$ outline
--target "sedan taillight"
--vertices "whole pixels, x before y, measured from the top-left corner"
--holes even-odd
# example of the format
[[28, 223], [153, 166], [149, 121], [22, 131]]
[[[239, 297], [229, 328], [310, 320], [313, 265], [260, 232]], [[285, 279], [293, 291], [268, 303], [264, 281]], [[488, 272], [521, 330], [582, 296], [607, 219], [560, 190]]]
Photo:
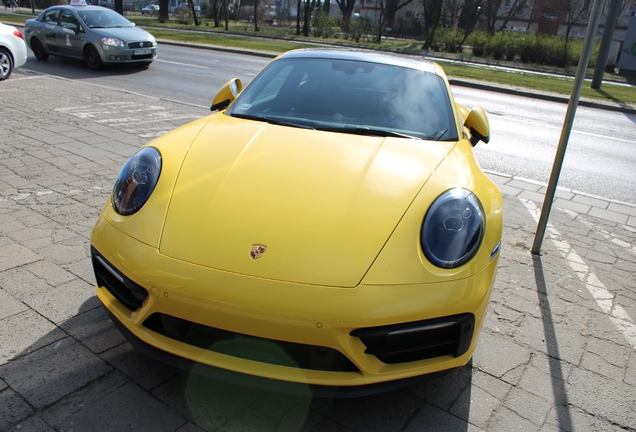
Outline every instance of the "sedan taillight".
[[14, 36], [19, 37], [17, 38], [23, 39], [23, 37], [22, 33], [18, 30], [14, 30], [13, 32]]

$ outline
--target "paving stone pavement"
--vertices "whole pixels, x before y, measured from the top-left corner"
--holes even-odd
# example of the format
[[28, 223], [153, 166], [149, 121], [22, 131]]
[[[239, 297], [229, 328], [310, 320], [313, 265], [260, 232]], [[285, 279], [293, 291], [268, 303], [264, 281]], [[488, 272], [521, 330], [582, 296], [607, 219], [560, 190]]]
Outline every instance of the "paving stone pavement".
[[559, 189], [540, 259], [530, 253], [546, 185], [490, 172], [504, 194], [504, 232], [499, 271], [486, 321], [472, 364], [424, 384], [378, 395], [349, 400], [308, 399], [253, 390], [191, 376], [142, 356], [126, 342], [108, 319], [95, 297], [89, 255], [89, 234], [123, 162], [149, 139], [208, 113], [200, 108], [126, 93], [84, 83], [18, 71], [0, 86], [2, 109], [0, 145], [0, 431], [422, 431], [430, 430], [469, 431], [603, 431], [636, 430], [636, 206]]

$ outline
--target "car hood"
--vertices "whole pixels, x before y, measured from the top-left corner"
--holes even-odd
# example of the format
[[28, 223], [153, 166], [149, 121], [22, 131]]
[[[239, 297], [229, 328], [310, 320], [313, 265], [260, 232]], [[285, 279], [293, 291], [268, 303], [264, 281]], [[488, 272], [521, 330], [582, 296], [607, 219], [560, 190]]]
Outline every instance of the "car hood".
[[[178, 175], [167, 212], [159, 247], [161, 254], [202, 266], [258, 277], [300, 283], [352, 288], [359, 283], [423, 185], [455, 144], [395, 138], [369, 137], [285, 127], [217, 115], [201, 131], [192, 143]], [[261, 246], [266, 248], [261, 258], [250, 253]]]
[[147, 40], [152, 39], [152, 35], [146, 31], [140, 28], [136, 27], [114, 27], [110, 28], [95, 28], [91, 29], [91, 32], [100, 37], [114, 37], [120, 39], [125, 42], [135, 41], [140, 40]]

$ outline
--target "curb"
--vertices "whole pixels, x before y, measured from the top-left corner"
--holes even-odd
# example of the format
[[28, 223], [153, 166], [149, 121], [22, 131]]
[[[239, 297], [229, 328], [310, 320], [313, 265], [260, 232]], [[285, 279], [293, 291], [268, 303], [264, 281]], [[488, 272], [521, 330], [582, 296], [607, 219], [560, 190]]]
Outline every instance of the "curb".
[[[451, 85], [467, 87], [476, 89], [485, 90], [518, 96], [531, 98], [560, 103], [569, 104], [570, 98], [566, 96], [553, 93], [537, 92], [524, 89], [504, 86], [496, 86], [483, 82], [449, 77], [449, 81]], [[617, 103], [604, 102], [581, 98], [578, 105], [593, 108], [625, 113], [626, 114], [636, 114], [636, 107], [630, 105]]]

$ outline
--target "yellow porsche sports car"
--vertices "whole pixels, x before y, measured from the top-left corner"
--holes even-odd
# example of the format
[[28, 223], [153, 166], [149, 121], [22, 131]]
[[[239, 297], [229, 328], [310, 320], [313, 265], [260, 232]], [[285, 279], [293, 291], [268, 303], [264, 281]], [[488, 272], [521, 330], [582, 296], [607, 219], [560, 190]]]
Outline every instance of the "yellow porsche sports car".
[[411, 384], [424, 377], [467, 364], [474, 353], [495, 277], [502, 233], [502, 194], [476, 163], [472, 146], [489, 138], [489, 124], [482, 108], [468, 109], [455, 103], [443, 69], [429, 60], [358, 51], [330, 50], [297, 50], [277, 57], [243, 90], [239, 79], [230, 80], [213, 99], [213, 114], [179, 128], [147, 144], [125, 163], [92, 233], [91, 250], [98, 295], [119, 329], [138, 350], [172, 364], [224, 379], [275, 390], [343, 397], [373, 393]]

